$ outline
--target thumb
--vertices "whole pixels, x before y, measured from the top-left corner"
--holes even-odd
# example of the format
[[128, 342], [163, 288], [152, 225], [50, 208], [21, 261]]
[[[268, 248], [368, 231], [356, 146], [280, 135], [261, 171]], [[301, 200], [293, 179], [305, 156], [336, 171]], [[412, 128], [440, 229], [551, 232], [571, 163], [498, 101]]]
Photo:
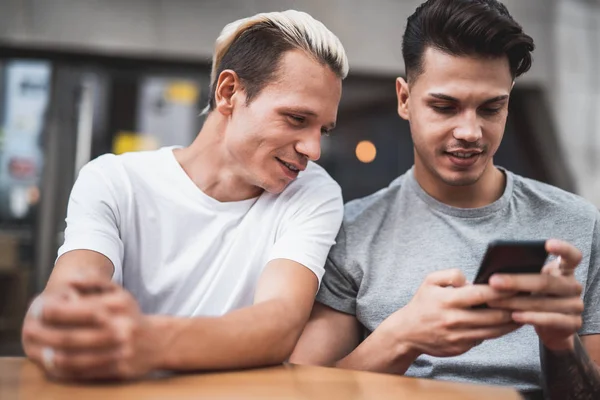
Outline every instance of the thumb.
[[466, 278], [462, 272], [458, 269], [450, 269], [448, 270], [437, 271], [428, 275], [426, 279], [425, 278], [425, 283], [432, 285], [443, 287], [461, 287], [467, 284]]
[[541, 273], [556, 276], [560, 276], [562, 275], [560, 267], [560, 259], [561, 261], [560, 255], [558, 258], [548, 263], [542, 268]]

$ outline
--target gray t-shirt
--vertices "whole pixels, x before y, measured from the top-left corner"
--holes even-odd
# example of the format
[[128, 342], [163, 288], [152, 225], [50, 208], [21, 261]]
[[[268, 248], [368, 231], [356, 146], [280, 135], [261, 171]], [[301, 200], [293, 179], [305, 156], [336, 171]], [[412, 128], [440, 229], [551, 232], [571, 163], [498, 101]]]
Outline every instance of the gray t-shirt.
[[[473, 280], [488, 243], [493, 240], [532, 240], [556, 238], [568, 241], [582, 251], [583, 259], [576, 271], [576, 278], [583, 284], [585, 308], [580, 335], [600, 333], [600, 214], [596, 208], [579, 197], [556, 188], [503, 170], [507, 178], [505, 192], [499, 200], [482, 208], [462, 209], [452, 207], [435, 200], [422, 189], [414, 177], [412, 169], [385, 188], [367, 197], [350, 202], [346, 205], [344, 221], [335, 245], [331, 250], [317, 301], [339, 311], [354, 315], [365, 328], [365, 336], [377, 328], [386, 318], [409, 302], [427, 275], [435, 271], [453, 268], [461, 269], [469, 281]], [[460, 356], [441, 358], [421, 355], [406, 372], [406, 376], [513, 386], [522, 391], [540, 391], [541, 375], [538, 338], [532, 327], [526, 326], [499, 339], [489, 340]]]

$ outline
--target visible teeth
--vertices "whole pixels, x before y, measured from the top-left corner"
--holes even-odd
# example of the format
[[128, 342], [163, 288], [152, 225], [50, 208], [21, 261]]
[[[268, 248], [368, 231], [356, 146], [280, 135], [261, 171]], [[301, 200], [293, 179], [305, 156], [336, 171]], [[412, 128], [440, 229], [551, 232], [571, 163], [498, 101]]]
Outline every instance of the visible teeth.
[[469, 158], [477, 154], [475, 153], [451, 153], [453, 156], [461, 158]]
[[298, 170], [299, 172], [299, 169], [292, 165], [283, 161], [282, 161], [284, 165], [293, 171], [297, 172]]

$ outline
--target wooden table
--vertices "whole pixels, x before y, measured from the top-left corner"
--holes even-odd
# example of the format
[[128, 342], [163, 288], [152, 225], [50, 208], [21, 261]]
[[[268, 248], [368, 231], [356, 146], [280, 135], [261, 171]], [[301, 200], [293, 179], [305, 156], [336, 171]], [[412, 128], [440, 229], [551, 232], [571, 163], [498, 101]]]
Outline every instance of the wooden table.
[[0, 358], [0, 399], [4, 400], [95, 399], [109, 400], [154, 399], [324, 399], [346, 399], [350, 400], [367, 399], [385, 400], [414, 399], [472, 400], [489, 399], [505, 400], [521, 398], [516, 391], [506, 388], [470, 385], [408, 378], [382, 374], [342, 370], [330, 368], [287, 365], [277, 367], [236, 372], [210, 373], [187, 375], [171, 375], [127, 383], [93, 384], [61, 384], [48, 381], [36, 366], [22, 358]]

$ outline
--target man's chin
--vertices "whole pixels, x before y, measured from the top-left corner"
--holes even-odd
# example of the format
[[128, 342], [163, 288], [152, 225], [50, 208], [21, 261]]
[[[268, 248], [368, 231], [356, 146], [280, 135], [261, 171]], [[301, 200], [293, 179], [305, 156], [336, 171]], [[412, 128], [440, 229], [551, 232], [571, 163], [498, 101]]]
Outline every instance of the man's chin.
[[291, 182], [292, 181], [282, 180], [278, 180], [262, 186], [262, 188], [264, 191], [269, 193], [275, 195], [281, 194], [285, 189]]
[[447, 173], [439, 174], [440, 177], [444, 183], [450, 186], [458, 187], [469, 186], [476, 184], [482, 176], [482, 172], [478, 171], [462, 171], [460, 172], [451, 172]]

